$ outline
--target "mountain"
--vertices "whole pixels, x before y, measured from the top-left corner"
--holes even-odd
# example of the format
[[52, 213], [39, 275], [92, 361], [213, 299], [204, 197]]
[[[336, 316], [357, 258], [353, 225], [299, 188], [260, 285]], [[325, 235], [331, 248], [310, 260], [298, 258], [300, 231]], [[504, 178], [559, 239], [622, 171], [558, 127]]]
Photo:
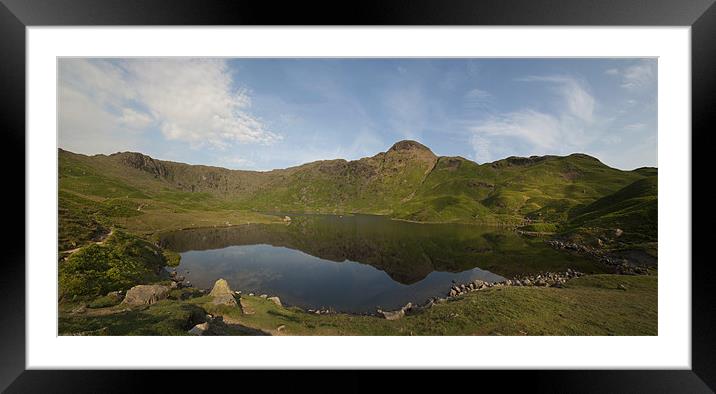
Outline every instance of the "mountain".
[[[87, 220], [95, 220], [98, 228], [102, 226], [102, 218], [141, 214], [143, 204], [165, 207], [173, 211], [227, 209], [241, 211], [270, 212], [365, 213], [388, 215], [395, 218], [423, 222], [462, 222], [518, 225], [527, 222], [571, 223], [571, 229], [594, 224], [608, 225], [585, 216], [590, 211], [595, 218], [605, 212], [598, 201], [620, 191], [613, 199], [629, 194], [628, 186], [642, 180], [653, 179], [655, 191], [656, 168], [642, 168], [632, 171], [614, 169], [587, 155], [512, 157], [490, 163], [479, 164], [462, 157], [437, 156], [427, 147], [415, 141], [399, 141], [384, 152], [357, 160], [322, 160], [294, 167], [263, 172], [237, 170], [159, 160], [134, 152], [87, 156], [59, 149], [60, 219], [69, 228], [87, 232], [86, 237], [96, 237], [99, 230], [90, 232]], [[81, 215], [88, 212], [90, 219]]]

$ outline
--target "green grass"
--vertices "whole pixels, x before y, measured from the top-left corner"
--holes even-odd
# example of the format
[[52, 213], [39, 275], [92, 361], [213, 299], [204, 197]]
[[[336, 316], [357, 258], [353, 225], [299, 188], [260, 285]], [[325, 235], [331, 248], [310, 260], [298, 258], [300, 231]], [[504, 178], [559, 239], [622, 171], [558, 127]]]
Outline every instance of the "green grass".
[[[142, 308], [100, 316], [61, 314], [59, 320], [59, 335], [69, 335], [76, 333], [106, 329], [107, 335], [140, 335], [144, 336], [159, 335], [179, 336], [187, 335], [187, 331], [195, 325], [205, 321], [205, 312], [199, 307], [194, 304], [165, 300], [157, 303], [148, 308]], [[114, 307], [118, 311], [124, 309], [120, 306]]]
[[121, 298], [111, 295], [106, 295], [97, 298], [91, 301], [88, 305], [89, 308], [103, 308], [117, 305], [121, 302]]
[[228, 325], [221, 334], [239, 335], [250, 330], [257, 330], [274, 335], [657, 335], [657, 276], [590, 275], [569, 281], [566, 288], [508, 287], [473, 292], [433, 307], [423, 312], [394, 321], [390, 321], [375, 317], [341, 314], [317, 315], [289, 307], [279, 307], [270, 301], [259, 297], [243, 296], [243, 302], [253, 310], [254, 314], [243, 314], [236, 308], [212, 305], [208, 296], [191, 298], [185, 301], [165, 300], [144, 310], [94, 317], [63, 313], [60, 320], [60, 334], [109, 328], [110, 335], [184, 335], [194, 322], [199, 321], [203, 311], [222, 317]]
[[138, 237], [116, 230], [113, 235], [103, 244], [91, 244], [70, 255], [65, 261], [61, 261], [59, 265], [59, 287], [61, 299], [71, 299], [101, 296], [111, 291], [126, 290], [137, 284], [155, 281], [159, 279], [158, 275], [167, 262], [162, 250], [156, 246]]
[[[580, 242], [603, 238], [611, 250], [636, 249], [657, 256], [657, 170], [652, 167], [620, 172], [586, 155], [509, 158], [482, 165], [459, 157], [438, 157], [426, 150], [393, 150], [356, 161], [328, 160], [270, 172], [236, 171], [155, 160], [131, 154], [85, 156], [59, 150], [59, 250], [82, 248], [60, 263], [60, 292], [65, 308], [74, 300], [92, 301], [95, 311], [110, 310], [104, 293], [158, 280], [161, 268], [179, 264], [179, 255], [153, 245], [159, 234], [178, 229], [279, 222], [280, 218], [259, 212], [372, 213], [410, 221], [448, 223], [481, 223], [519, 227], [527, 217], [536, 222], [522, 228], [527, 231], [560, 232]], [[255, 315], [234, 316], [241, 328], [224, 327], [225, 333], [245, 333], [247, 329], [273, 332], [280, 323], [286, 325], [286, 334], [393, 335], [428, 334], [522, 335], [656, 335], [656, 277], [591, 276], [572, 281], [567, 289], [509, 288], [472, 293], [459, 300], [442, 304], [425, 313], [393, 322], [367, 317], [343, 315], [315, 316], [290, 308], [280, 308], [258, 297], [245, 299], [258, 311]], [[428, 232], [418, 245], [401, 245], [387, 232], [365, 242], [382, 242], [381, 249], [400, 250], [412, 266], [385, 266], [392, 263], [376, 255], [373, 264], [408, 284], [434, 269], [456, 271], [473, 266], [476, 252], [483, 269], [508, 275], [537, 270], [566, 268], [563, 262], [556, 262], [543, 244], [544, 253], [519, 254], [527, 246], [538, 248], [537, 241], [497, 234], [456, 234], [449, 244], [470, 245], [478, 250], [446, 248], [446, 243]], [[63, 312], [60, 322], [61, 333], [110, 329], [111, 335], [181, 335], [204, 309], [213, 309], [197, 294], [173, 290], [172, 299], [146, 309], [103, 316], [76, 316]], [[602, 272], [596, 267], [575, 257], [568, 266], [590, 272]], [[428, 262], [421, 251], [441, 250], [446, 258]], [[302, 250], [331, 251], [330, 245], [300, 245]], [[286, 229], [285, 242], [293, 242], [290, 232], [298, 228], [296, 220]], [[113, 228], [116, 232], [102, 245], [95, 244]], [[323, 234], [315, 239], [331, 239], [331, 234]], [[301, 231], [322, 231], [304, 226]], [[616, 227], [624, 231], [618, 238], [615, 234]], [[629, 290], [615, 289], [622, 282]]]
[[557, 224], [553, 223], [534, 223], [523, 226], [521, 226], [520, 229], [525, 231], [545, 233], [552, 233], [556, 232], [559, 228]]
[[[565, 233], [570, 236], [583, 242], [598, 237], [607, 242], [608, 246], [619, 248], [623, 248], [625, 244], [641, 249], [646, 245], [657, 242], [658, 228], [658, 193], [656, 176], [638, 180], [612, 194], [610, 194], [574, 211], [573, 216], [565, 225]], [[617, 236], [616, 229], [622, 230], [622, 234]]]

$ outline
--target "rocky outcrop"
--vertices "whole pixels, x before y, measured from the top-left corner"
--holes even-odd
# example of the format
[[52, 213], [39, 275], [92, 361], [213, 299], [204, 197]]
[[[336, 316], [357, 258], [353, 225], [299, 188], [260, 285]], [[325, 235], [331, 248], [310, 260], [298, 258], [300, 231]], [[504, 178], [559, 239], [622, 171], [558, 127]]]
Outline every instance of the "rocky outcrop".
[[[613, 268], [616, 274], [627, 275], [648, 275], [648, 268], [642, 264], [638, 264], [628, 258], [613, 253], [609, 253], [599, 249], [581, 244], [557, 239], [546, 241], [547, 244], [556, 249], [571, 251], [579, 254], [586, 255], [608, 266]], [[620, 231], [619, 236], [624, 232], [619, 229], [615, 229], [615, 234]], [[651, 265], [656, 265], [656, 258], [653, 264]]]
[[204, 335], [204, 334], [209, 328], [209, 324], [208, 322], [204, 322], [196, 325], [188, 331], [189, 334], [194, 335], [200, 335], [198, 336]]
[[212, 299], [212, 303], [216, 305], [234, 306], [235, 307], [238, 305], [234, 296], [233, 292], [230, 288], [227, 281], [224, 279], [218, 279], [215, 283], [209, 295]]
[[393, 311], [384, 311], [379, 309], [377, 312], [379, 316], [383, 317], [387, 320], [397, 320], [403, 317], [408, 313], [412, 311], [413, 307], [412, 303], [408, 303], [403, 307], [397, 310]]
[[457, 284], [453, 285], [447, 295], [449, 297], [456, 297], [464, 294], [470, 292], [493, 288], [497, 288], [507, 286], [525, 286], [548, 287], [554, 287], [561, 288], [570, 279], [579, 277], [584, 275], [583, 273], [569, 269], [565, 272], [548, 272], [537, 274], [518, 277], [497, 282], [489, 282], [478, 280], [464, 284]]
[[169, 175], [169, 171], [161, 162], [141, 153], [133, 152], [122, 152], [109, 155], [124, 165], [130, 167], [149, 173], [156, 178], [165, 178]]
[[153, 304], [161, 300], [166, 299], [169, 293], [170, 289], [168, 286], [158, 285], [139, 285], [133, 287], [127, 291], [126, 295], [122, 303], [123, 304], [135, 306]]
[[268, 297], [267, 299], [271, 301], [278, 306], [281, 307], [282, 305], [280, 298], [276, 296], [272, 296], [274, 297]]

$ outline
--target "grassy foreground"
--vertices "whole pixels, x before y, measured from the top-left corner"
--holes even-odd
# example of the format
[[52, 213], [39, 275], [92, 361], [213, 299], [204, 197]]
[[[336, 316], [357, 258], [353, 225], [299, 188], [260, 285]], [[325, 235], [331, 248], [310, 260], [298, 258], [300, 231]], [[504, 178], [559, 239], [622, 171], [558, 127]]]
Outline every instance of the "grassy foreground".
[[165, 300], [148, 307], [130, 310], [120, 306], [92, 309], [82, 315], [69, 313], [74, 306], [71, 302], [60, 307], [59, 335], [72, 335], [82, 331], [86, 335], [185, 335], [193, 325], [202, 322], [206, 312], [223, 318], [224, 324], [213, 324], [209, 334], [220, 335], [244, 335], [255, 334], [278, 335], [657, 335], [657, 276], [590, 275], [568, 281], [565, 288], [521, 287], [496, 288], [475, 292], [438, 304], [423, 312], [390, 322], [377, 317], [340, 314], [316, 315], [295, 308], [279, 307], [269, 300], [255, 296], [242, 295], [242, 304], [251, 314], [242, 314], [238, 308], [211, 305], [208, 295], [182, 300]]

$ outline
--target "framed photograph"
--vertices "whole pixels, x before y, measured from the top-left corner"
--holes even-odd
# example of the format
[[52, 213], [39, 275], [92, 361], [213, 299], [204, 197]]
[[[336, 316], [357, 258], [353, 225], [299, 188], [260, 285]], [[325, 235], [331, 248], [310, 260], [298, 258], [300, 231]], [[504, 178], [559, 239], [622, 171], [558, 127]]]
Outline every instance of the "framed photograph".
[[8, 185], [24, 185], [24, 199], [9, 197], [10, 211], [25, 228], [10, 235], [10, 253], [0, 292], [7, 305], [3, 317], [2, 388], [12, 392], [69, 390], [73, 392], [124, 391], [142, 387], [122, 373], [96, 370], [219, 369], [461, 369], [486, 378], [517, 374], [516, 384], [553, 391], [645, 391], [712, 392], [716, 383], [710, 318], [713, 268], [694, 255], [701, 234], [693, 226], [695, 174], [710, 166], [696, 148], [706, 146], [707, 115], [714, 98], [714, 45], [716, 9], [712, 1], [674, 2], [599, 4], [588, 2], [417, 3], [399, 7], [366, 4], [354, 13], [318, 17], [313, 6], [280, 9], [248, 3], [33, 1], [2, 1], [4, 120], [17, 157], [6, 160], [8, 171], [25, 162], [25, 174], [12, 169]]

